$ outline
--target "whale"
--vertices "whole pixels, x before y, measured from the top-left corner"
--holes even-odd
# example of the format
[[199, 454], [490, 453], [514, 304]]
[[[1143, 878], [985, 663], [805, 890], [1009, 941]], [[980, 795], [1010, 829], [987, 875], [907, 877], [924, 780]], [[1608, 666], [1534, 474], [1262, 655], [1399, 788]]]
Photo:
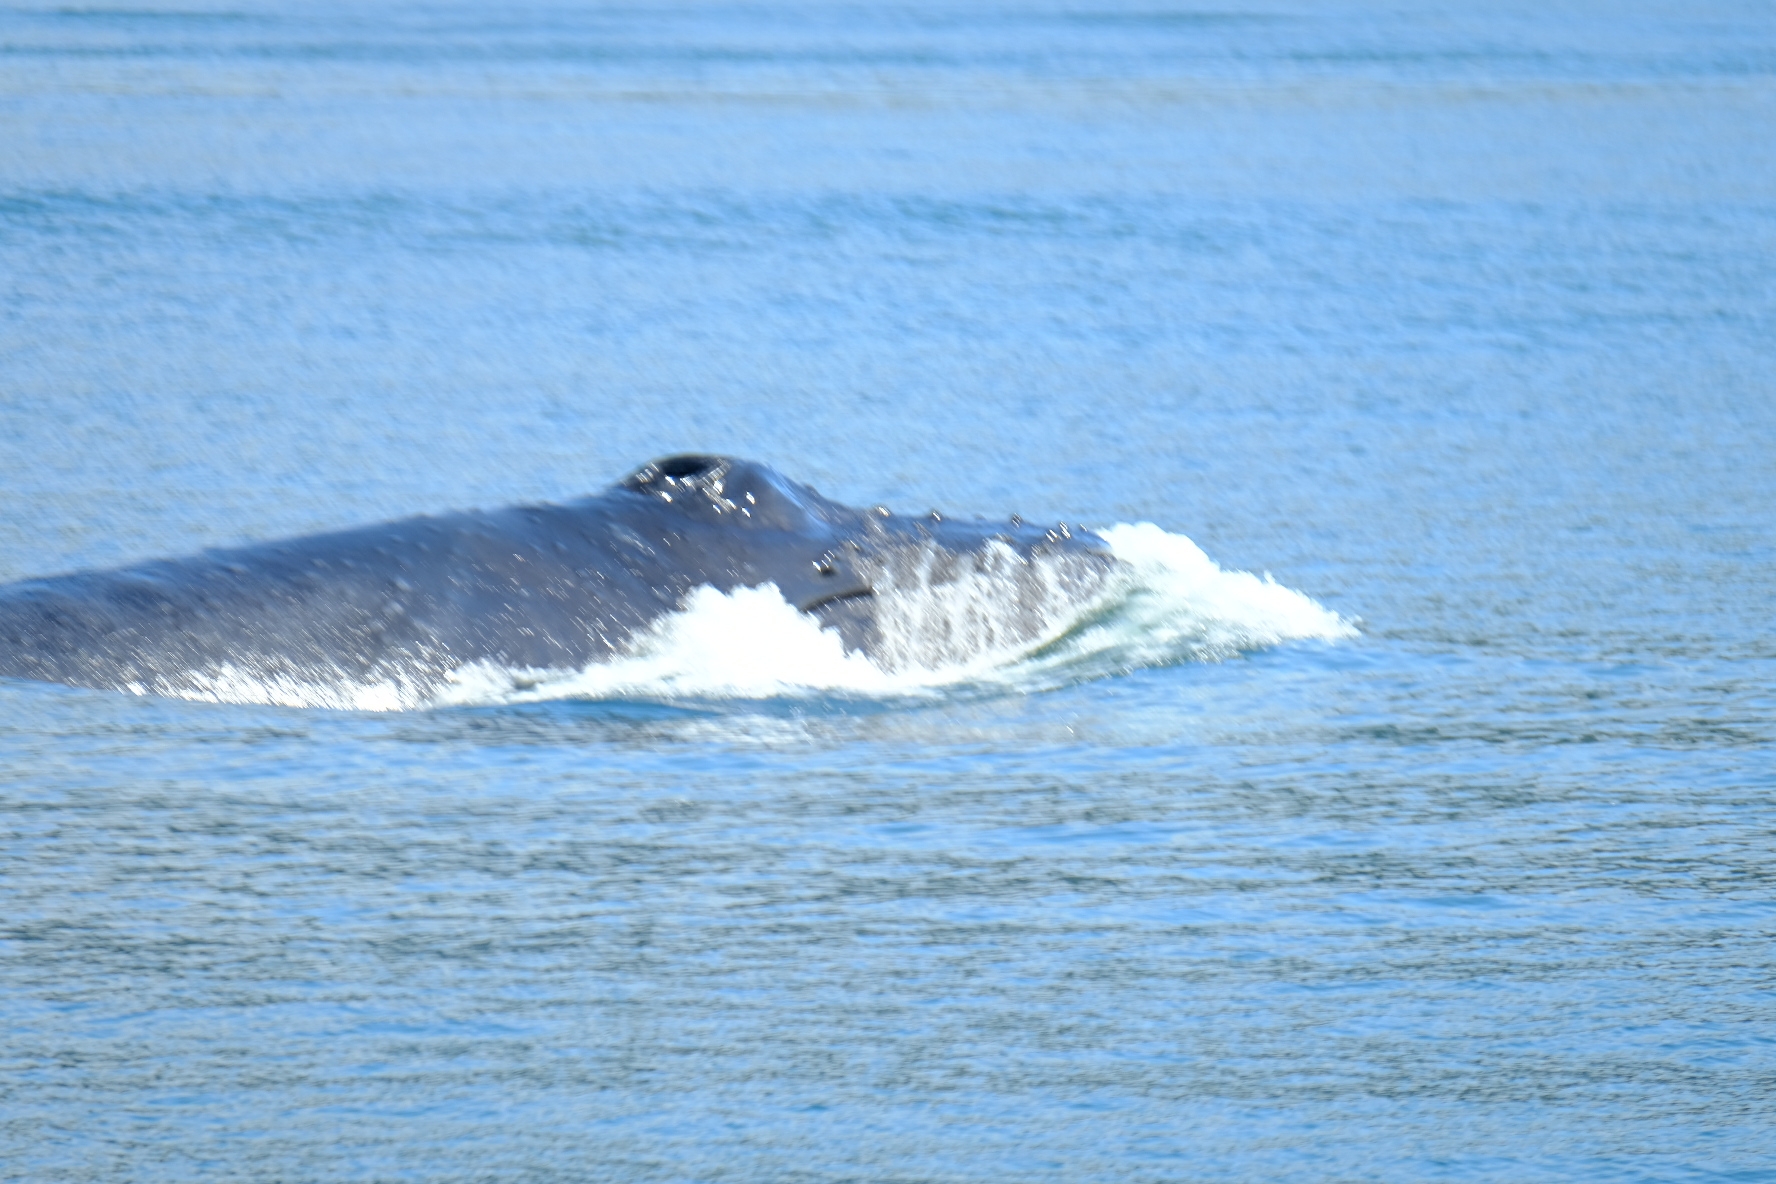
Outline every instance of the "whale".
[[399, 686], [408, 700], [421, 702], [470, 668], [508, 672], [518, 686], [549, 672], [578, 670], [624, 657], [697, 591], [773, 587], [789, 605], [840, 637], [844, 649], [892, 667], [914, 652], [942, 652], [948, 633], [963, 627], [940, 594], [967, 585], [966, 611], [987, 622], [997, 644], [1038, 643], [1062, 607], [1088, 604], [1112, 579], [1119, 563], [1104, 538], [1080, 528], [896, 513], [840, 504], [760, 463], [721, 455], [684, 454], [651, 461], [600, 493], [569, 501], [447, 513], [0, 585], [0, 677], [175, 697], [228, 698], [217, 686]]

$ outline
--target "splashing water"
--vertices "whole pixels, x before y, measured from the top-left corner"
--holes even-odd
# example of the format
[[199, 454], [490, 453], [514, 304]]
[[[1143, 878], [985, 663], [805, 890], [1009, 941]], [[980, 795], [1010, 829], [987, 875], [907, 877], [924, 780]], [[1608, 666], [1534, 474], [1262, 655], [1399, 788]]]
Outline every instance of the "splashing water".
[[1356, 626], [1302, 593], [1278, 584], [1269, 576], [1222, 569], [1188, 537], [1167, 532], [1152, 523], [1122, 524], [1100, 532], [1124, 566], [1118, 588], [1096, 613], [1082, 619], [1055, 644], [1030, 657], [1028, 673], [1066, 674], [1067, 681], [1192, 660], [1217, 660], [1295, 640], [1334, 640], [1356, 636]]

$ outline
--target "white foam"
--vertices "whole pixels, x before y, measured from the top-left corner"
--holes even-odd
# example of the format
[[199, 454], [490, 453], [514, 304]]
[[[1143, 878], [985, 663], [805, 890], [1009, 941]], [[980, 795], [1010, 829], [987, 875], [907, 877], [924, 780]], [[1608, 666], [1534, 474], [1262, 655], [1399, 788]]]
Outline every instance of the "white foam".
[[1214, 661], [1292, 641], [1313, 640], [1332, 641], [1357, 635], [1355, 625], [1305, 595], [1275, 582], [1270, 576], [1221, 569], [1190, 539], [1144, 522], [1100, 531], [1123, 566], [1116, 590], [1093, 612], [1084, 614], [1060, 640], [1003, 673], [1004, 680], [1020, 690], [1030, 691], [1186, 661]]
[[788, 603], [773, 584], [724, 592], [706, 586], [693, 591], [682, 610], [663, 617], [631, 644], [629, 656], [576, 671], [510, 671], [481, 664], [454, 673], [451, 686], [435, 697], [440, 705], [561, 698], [665, 698], [684, 697], [765, 698], [816, 690], [845, 690], [877, 695], [894, 693], [896, 678], [860, 654], [846, 654], [840, 637]]
[[883, 640], [877, 658], [846, 652], [839, 634], [788, 604], [772, 584], [724, 593], [705, 586], [631, 642], [627, 656], [579, 670], [514, 670], [483, 663], [456, 669], [441, 689], [392, 678], [369, 682], [342, 676], [323, 685], [220, 668], [181, 685], [142, 690], [206, 700], [381, 711], [452, 705], [480, 705], [566, 698], [599, 699], [765, 698], [833, 693], [868, 697], [934, 696], [970, 687], [1033, 691], [1146, 667], [1225, 657], [1294, 640], [1353, 637], [1355, 626], [1300, 592], [1251, 573], [1223, 570], [1189, 539], [1144, 522], [1100, 531], [1120, 563], [1108, 581], [1080, 581], [1078, 563], [1063, 556], [1027, 561], [1007, 547], [996, 547], [961, 571], [934, 572], [935, 555], [878, 578], [874, 608]]
[[374, 712], [400, 711], [431, 706], [431, 694], [409, 682], [387, 677], [369, 682], [341, 670], [333, 678], [298, 677], [287, 674], [268, 674], [231, 664], [226, 664], [182, 675], [176, 680], [161, 679], [150, 683], [131, 684], [128, 689], [137, 694], [181, 698], [194, 701]]

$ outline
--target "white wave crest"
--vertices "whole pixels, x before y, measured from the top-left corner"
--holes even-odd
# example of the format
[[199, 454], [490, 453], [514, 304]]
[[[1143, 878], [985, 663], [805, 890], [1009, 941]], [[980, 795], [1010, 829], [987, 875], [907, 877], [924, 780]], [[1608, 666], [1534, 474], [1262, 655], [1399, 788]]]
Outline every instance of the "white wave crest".
[[272, 706], [386, 713], [432, 706], [432, 694], [415, 680], [387, 677], [370, 680], [341, 669], [328, 678], [307, 670], [301, 674], [271, 673], [234, 664], [221, 664], [209, 668], [127, 685], [131, 693], [225, 704], [256, 704]]
[[1306, 595], [1275, 582], [1271, 576], [1222, 569], [1191, 540], [1149, 523], [1121, 524], [1099, 532], [1123, 566], [1118, 586], [1093, 613], [1084, 614], [1062, 639], [1007, 674], [1027, 688], [1192, 660], [1213, 661], [1291, 641], [1308, 640], [1331, 641], [1358, 635], [1355, 625]]
[[892, 694], [895, 678], [860, 654], [847, 654], [839, 636], [785, 601], [774, 584], [722, 592], [707, 586], [692, 591], [681, 611], [666, 615], [631, 643], [628, 656], [575, 671], [511, 671], [481, 663], [454, 672], [451, 685], [434, 697], [439, 706], [561, 698], [634, 698], [685, 697], [765, 698], [814, 690], [849, 690], [872, 694]]

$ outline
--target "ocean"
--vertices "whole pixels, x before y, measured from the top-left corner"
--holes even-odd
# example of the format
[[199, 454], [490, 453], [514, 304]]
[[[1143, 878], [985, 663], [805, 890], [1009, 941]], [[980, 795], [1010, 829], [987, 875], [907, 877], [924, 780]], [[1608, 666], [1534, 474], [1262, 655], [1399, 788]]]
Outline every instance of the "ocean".
[[236, 681], [179, 699], [0, 680], [0, 1179], [24, 1181], [1776, 1181], [1776, 13], [1765, 3], [1046, 3], [536, 5], [24, 2], [0, 16], [0, 583], [455, 509], [574, 499], [670, 452], [750, 456], [851, 505], [1088, 525], [1144, 574], [1118, 611], [1059, 621], [1045, 644], [872, 666], [763, 591], [698, 597], [625, 662], [540, 683], [484, 680], [430, 701]]

